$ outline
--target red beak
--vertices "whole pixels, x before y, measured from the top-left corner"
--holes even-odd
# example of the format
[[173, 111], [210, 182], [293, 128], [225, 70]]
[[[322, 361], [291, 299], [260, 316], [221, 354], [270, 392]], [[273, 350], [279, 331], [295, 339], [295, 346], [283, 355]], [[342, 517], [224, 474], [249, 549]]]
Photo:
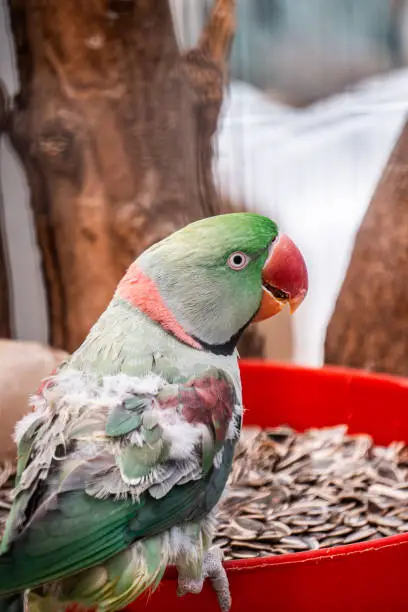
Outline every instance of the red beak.
[[271, 251], [262, 271], [263, 293], [260, 308], [252, 321], [261, 321], [271, 317], [280, 312], [288, 302], [292, 314], [296, 311], [305, 298], [308, 290], [308, 275], [306, 265], [303, 257], [296, 245], [285, 235], [281, 233], [272, 245]]

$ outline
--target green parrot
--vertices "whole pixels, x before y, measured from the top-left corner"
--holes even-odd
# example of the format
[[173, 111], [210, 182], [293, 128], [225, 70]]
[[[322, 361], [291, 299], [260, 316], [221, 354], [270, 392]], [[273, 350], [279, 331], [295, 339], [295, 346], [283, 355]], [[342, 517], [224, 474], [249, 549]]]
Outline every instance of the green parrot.
[[212, 545], [215, 523], [215, 508], [226, 486], [242, 421], [242, 398], [236, 343], [249, 322], [276, 315], [287, 303], [294, 312], [307, 294], [308, 280], [304, 259], [292, 241], [281, 233], [273, 221], [258, 214], [236, 213], [196, 221], [149, 248], [128, 269], [105, 312], [100, 317], [81, 346], [46, 380], [32, 400], [33, 410], [17, 424], [18, 464], [13, 504], [0, 549], [0, 612], [19, 612], [24, 609], [49, 610], [72, 603], [106, 612], [122, 609], [145, 591], [156, 588], [168, 564], [177, 566], [179, 595], [200, 592], [207, 576], [213, 582], [222, 611], [230, 609], [231, 600], [221, 552]]

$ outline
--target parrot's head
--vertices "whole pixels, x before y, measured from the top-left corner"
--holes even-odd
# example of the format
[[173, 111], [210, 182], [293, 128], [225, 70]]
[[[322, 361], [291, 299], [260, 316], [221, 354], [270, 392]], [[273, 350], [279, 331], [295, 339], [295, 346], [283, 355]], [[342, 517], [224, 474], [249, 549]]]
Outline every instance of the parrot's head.
[[130, 268], [118, 287], [117, 295], [129, 301], [136, 307], [180, 339], [196, 347], [227, 354], [232, 353], [242, 332], [251, 321], [259, 321], [279, 313], [287, 303], [293, 313], [306, 297], [308, 286], [307, 269], [302, 255], [291, 240], [279, 232], [276, 224], [267, 217], [250, 213], [234, 213], [211, 217], [193, 223], [174, 233], [145, 251]]

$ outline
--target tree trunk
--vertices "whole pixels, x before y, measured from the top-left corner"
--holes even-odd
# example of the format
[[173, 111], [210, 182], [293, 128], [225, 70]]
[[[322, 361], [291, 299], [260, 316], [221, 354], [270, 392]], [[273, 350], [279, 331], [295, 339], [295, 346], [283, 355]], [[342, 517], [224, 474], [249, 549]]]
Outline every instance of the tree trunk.
[[325, 348], [325, 359], [326, 363], [353, 367], [408, 376], [408, 166], [408, 122], [391, 155], [356, 238], [354, 249], [345, 279], [331, 320], [328, 327]]
[[[3, 232], [2, 198], [1, 183], [0, 186], [0, 338], [11, 338], [10, 323], [9, 301], [8, 284], [8, 280], [5, 249], [3, 246], [3, 242], [2, 238], [4, 231]], [[6, 126], [7, 114], [7, 100], [4, 88], [0, 82], [0, 140]]]
[[234, 0], [216, 0], [207, 25], [196, 48], [184, 54], [178, 50], [168, 0], [9, 0], [11, 23], [15, 41], [21, 88], [13, 109], [10, 135], [27, 171], [48, 296], [51, 344], [72, 351], [79, 345], [111, 298], [117, 283], [129, 264], [148, 246], [193, 220], [216, 214], [220, 206], [212, 176], [212, 141], [222, 100], [229, 50], [234, 31]]

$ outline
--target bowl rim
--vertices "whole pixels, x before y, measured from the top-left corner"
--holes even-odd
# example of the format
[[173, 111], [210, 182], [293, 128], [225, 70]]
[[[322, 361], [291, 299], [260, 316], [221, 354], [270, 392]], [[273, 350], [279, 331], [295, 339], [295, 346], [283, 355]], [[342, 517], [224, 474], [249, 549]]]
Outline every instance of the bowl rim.
[[[324, 548], [317, 550], [308, 551], [258, 558], [232, 560], [224, 562], [224, 566], [228, 573], [255, 571], [280, 566], [290, 566], [320, 563], [330, 561], [335, 558], [339, 559], [357, 555], [361, 556], [363, 561], [364, 556], [386, 548], [404, 547], [408, 547], [408, 533], [404, 533], [391, 536], [386, 536], [377, 540]], [[177, 571], [174, 566], [170, 566], [166, 571], [163, 580], [173, 580], [177, 579]]]

